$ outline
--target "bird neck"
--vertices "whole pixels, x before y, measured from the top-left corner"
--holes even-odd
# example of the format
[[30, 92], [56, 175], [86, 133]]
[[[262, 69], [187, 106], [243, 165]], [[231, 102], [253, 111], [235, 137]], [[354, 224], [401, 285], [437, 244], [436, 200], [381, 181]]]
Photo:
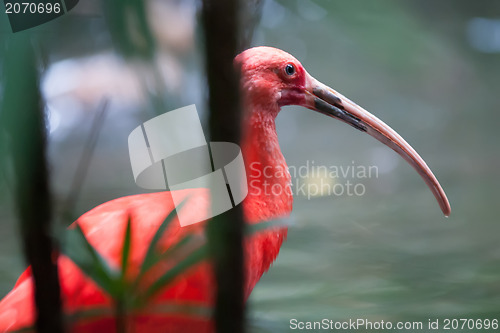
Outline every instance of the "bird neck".
[[249, 223], [253, 223], [288, 216], [292, 209], [293, 199], [291, 189], [291, 179], [286, 162], [281, 152], [276, 131], [275, 119], [280, 107], [276, 106], [276, 110], [260, 110], [259, 106], [252, 107], [250, 112], [246, 112], [241, 145], [246, 169], [248, 188], [248, 194], [243, 204], [244, 211], [246, 219]]
[[[267, 220], [271, 220], [288, 216], [292, 209], [293, 200], [291, 190], [291, 178], [284, 158], [279, 147], [275, 124], [275, 117], [279, 110], [277, 105], [275, 112], [270, 113], [268, 109], [260, 108], [253, 106], [250, 113], [246, 110], [241, 145], [246, 169], [248, 188], [248, 194], [243, 203], [243, 209], [247, 223], [253, 224]], [[287, 234], [287, 227], [269, 228], [252, 236], [252, 240], [244, 243], [246, 268], [246, 278], [245, 297], [247, 298], [263, 273], [267, 271], [278, 255], [281, 246]]]

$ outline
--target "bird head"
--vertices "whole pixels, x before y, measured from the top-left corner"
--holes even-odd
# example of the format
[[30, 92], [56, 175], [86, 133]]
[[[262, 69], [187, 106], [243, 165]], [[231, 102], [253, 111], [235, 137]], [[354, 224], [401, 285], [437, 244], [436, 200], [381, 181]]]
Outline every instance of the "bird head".
[[370, 135], [392, 149], [404, 159], [418, 172], [434, 195], [437, 200], [444, 215], [448, 216], [451, 211], [451, 207], [444, 191], [435, 176], [425, 162], [413, 148], [394, 130], [375, 116], [333, 89], [313, 78], [305, 69], [300, 62], [287, 52], [271, 47], [254, 47], [239, 54], [235, 59], [235, 63], [240, 69], [242, 86], [245, 102], [250, 103], [259, 112], [268, 112], [275, 117], [281, 106], [290, 105], [298, 105], [342, 121], [358, 130]]

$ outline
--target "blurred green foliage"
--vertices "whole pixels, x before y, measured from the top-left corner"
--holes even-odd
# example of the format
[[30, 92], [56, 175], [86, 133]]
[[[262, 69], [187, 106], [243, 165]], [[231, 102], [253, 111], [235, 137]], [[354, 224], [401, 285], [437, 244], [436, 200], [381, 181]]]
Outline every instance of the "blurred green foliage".
[[[130, 255], [134, 222], [129, 217], [123, 240], [123, 245], [121, 255], [121, 266], [117, 268], [111, 266], [88, 241], [78, 223], [67, 231], [65, 241], [63, 245], [63, 252], [89, 277], [107, 294], [112, 298], [115, 309], [110, 312], [107, 308], [89, 313], [85, 311], [81, 314], [87, 318], [91, 315], [98, 317], [112, 313], [117, 317], [125, 321], [127, 315], [143, 310], [154, 297], [176, 278], [198, 263], [207, 258], [208, 253], [205, 242], [188, 234], [171, 248], [163, 252], [159, 251], [158, 244], [166, 230], [176, 216], [176, 210], [172, 210], [165, 219], [156, 232], [148, 246], [145, 257], [137, 275], [132, 278], [127, 274], [127, 270], [130, 265]], [[151, 285], [145, 286], [144, 277], [157, 265], [163, 262], [176, 262], [173, 267], [160, 275]], [[200, 313], [184, 306], [175, 309], [175, 306], [168, 311], [176, 311], [182, 313]], [[82, 319], [77, 315], [72, 315], [72, 320]], [[123, 332], [126, 325], [124, 321], [121, 326]]]

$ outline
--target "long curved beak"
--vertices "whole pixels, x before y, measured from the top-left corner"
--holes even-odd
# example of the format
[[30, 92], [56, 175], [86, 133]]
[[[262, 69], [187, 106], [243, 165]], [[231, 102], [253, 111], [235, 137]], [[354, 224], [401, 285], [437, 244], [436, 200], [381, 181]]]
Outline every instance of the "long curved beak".
[[382, 121], [336, 91], [313, 78], [309, 76], [306, 89], [306, 107], [331, 117], [339, 119], [344, 122], [363, 132], [367, 133], [395, 151], [403, 158], [418, 172], [432, 192], [437, 200], [444, 215], [449, 216], [451, 212], [451, 208], [449, 202], [443, 189], [434, 175], [423, 159], [419, 155], [399, 134]]

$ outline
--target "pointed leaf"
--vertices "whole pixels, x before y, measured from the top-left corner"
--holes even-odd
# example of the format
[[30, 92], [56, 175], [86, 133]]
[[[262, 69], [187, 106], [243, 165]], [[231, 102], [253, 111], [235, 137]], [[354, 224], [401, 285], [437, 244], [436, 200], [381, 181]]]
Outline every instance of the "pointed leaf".
[[153, 266], [159, 261], [164, 260], [175, 255], [175, 252], [181, 249], [192, 240], [194, 235], [192, 234], [188, 234], [184, 237], [178, 242], [168, 249], [163, 253], [158, 255], [157, 258], [157, 262], [153, 263], [152, 267]]
[[177, 215], [176, 210], [181, 208], [185, 203], [188, 199], [184, 199], [177, 207], [177, 208], [172, 210], [165, 219], [162, 223], [157, 230], [150, 243], [140, 270], [139, 277], [149, 270], [158, 260], [156, 251], [156, 247], [164, 232], [173, 220]]
[[124, 281], [125, 275], [127, 270], [129, 258], [131, 243], [131, 232], [132, 234], [131, 225], [131, 218], [130, 215], [127, 221], [127, 225], [123, 243], [121, 262], [122, 266], [121, 273], [121, 277], [122, 281]]
[[155, 253], [151, 258], [149, 263], [149, 267], [143, 273], [142, 270], [137, 277], [133, 285], [131, 290], [138, 290], [141, 280], [144, 274], [146, 274], [149, 269], [153, 267], [160, 262], [164, 260], [168, 260], [168, 259], [173, 257], [177, 251], [181, 249], [194, 238], [192, 234], [188, 234], [182, 239], [174, 245], [166, 250], [166, 251], [160, 254]]
[[208, 249], [206, 244], [192, 251], [186, 258], [185, 258], [178, 263], [171, 269], [163, 275], [154, 283], [148, 288], [144, 294], [144, 301], [152, 297], [159, 291], [188, 269], [208, 257]]
[[250, 236], [261, 231], [262, 231], [274, 228], [281, 228], [288, 227], [290, 224], [288, 219], [273, 219], [275, 220], [266, 221], [253, 224], [247, 224], [245, 227], [245, 234], [246, 236]]
[[111, 267], [106, 261], [94, 248], [88, 241], [79, 225], [77, 223], [76, 227], [68, 230], [66, 243], [63, 248], [63, 252], [89, 277], [99, 286], [105, 291], [112, 296], [117, 295], [117, 278], [119, 274], [117, 270]]

